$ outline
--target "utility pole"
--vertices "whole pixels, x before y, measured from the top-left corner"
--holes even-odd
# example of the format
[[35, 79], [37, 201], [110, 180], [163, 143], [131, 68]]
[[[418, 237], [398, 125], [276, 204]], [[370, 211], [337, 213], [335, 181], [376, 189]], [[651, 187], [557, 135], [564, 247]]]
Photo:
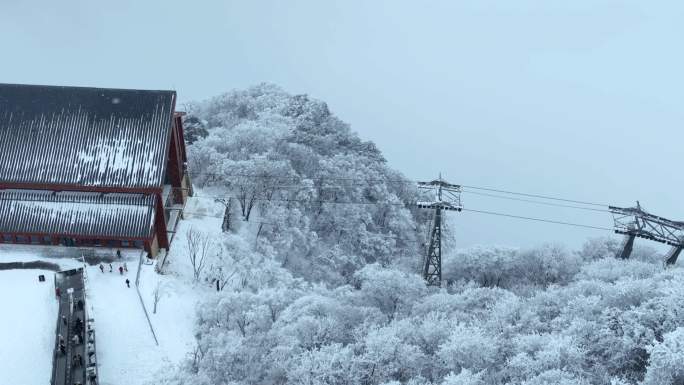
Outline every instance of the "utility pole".
[[461, 211], [462, 209], [460, 198], [461, 186], [450, 184], [444, 181], [440, 175], [439, 179], [428, 182], [418, 182], [419, 189], [436, 193], [433, 200], [417, 202], [417, 206], [421, 208], [430, 209], [434, 210], [432, 225], [430, 229], [425, 258], [422, 269], [422, 274], [428, 286], [441, 286], [442, 276], [442, 265], [441, 261], [442, 253], [442, 211]]

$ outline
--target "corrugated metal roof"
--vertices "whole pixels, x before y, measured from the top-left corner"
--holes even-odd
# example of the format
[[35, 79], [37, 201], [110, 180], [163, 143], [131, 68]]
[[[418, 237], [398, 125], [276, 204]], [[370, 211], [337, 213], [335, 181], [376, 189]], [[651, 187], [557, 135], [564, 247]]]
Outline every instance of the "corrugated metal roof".
[[72, 234], [81, 236], [132, 237], [148, 237], [151, 233], [155, 214], [154, 196], [138, 194], [107, 194], [84, 192], [54, 192], [39, 190], [1, 190], [0, 195], [0, 232], [23, 233]]
[[0, 84], [0, 182], [141, 188], [160, 187], [163, 181], [175, 100], [175, 91], [154, 91]]

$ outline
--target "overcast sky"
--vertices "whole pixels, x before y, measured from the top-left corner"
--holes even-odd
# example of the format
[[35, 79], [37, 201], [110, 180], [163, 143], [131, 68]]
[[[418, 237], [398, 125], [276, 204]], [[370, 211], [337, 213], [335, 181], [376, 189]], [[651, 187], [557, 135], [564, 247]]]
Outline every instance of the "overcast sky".
[[[429, 179], [441, 172], [452, 183], [545, 194], [630, 207], [638, 198], [644, 207], [662, 216], [684, 219], [682, 166], [684, 78], [684, 1], [539, 0], [495, 1], [195, 1], [23, 1], [0, 0], [0, 32], [3, 44], [0, 65], [0, 82], [178, 90], [181, 101], [204, 99], [220, 93], [266, 81], [276, 83], [291, 93], [306, 93], [323, 100], [362, 137], [376, 142], [392, 165], [413, 179]], [[492, 244], [523, 246], [559, 241], [575, 248], [586, 237], [610, 234], [604, 231], [583, 230], [469, 213], [451, 214], [457, 245]], [[610, 214], [539, 206], [463, 194], [465, 207], [611, 227]]]

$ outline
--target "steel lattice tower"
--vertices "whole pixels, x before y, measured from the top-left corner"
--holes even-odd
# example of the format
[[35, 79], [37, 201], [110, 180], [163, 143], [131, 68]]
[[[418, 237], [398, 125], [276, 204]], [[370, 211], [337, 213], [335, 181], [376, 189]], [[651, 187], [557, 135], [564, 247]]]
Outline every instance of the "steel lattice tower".
[[426, 257], [423, 268], [423, 276], [429, 286], [441, 286], [441, 280], [442, 276], [441, 271], [441, 235], [442, 231], [441, 224], [441, 208], [436, 208], [433, 222], [429, 237]]
[[609, 210], [613, 213], [615, 230], [616, 233], [625, 235], [625, 240], [622, 248], [618, 255], [622, 259], [628, 259], [632, 252], [635, 238], [642, 238], [666, 244], [672, 247], [665, 260], [665, 265], [671, 265], [675, 264], [684, 247], [684, 222], [674, 221], [658, 216], [651, 214], [644, 210], [637, 201], [637, 206], [630, 208], [624, 208], [609, 206]]
[[422, 201], [417, 203], [418, 207], [434, 210], [433, 222], [429, 234], [429, 238], [427, 242], [426, 254], [422, 270], [423, 277], [429, 286], [441, 286], [442, 274], [442, 266], [441, 262], [442, 250], [442, 232], [443, 228], [442, 219], [442, 210], [461, 211], [462, 209], [460, 198], [461, 186], [450, 184], [442, 180], [440, 175], [440, 179], [429, 182], [418, 182], [419, 189], [435, 192], [435, 200], [431, 201]]

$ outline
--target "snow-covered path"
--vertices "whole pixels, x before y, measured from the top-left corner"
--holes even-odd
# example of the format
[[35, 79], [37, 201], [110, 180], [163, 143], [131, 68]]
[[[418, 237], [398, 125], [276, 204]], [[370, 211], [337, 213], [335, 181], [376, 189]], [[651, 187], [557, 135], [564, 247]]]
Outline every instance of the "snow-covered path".
[[[153, 265], [141, 265], [141, 294], [148, 311], [160, 345], [156, 345], [135, 288], [135, 278], [138, 265], [136, 257], [129, 255], [124, 258], [130, 271], [122, 276], [118, 271], [119, 262], [113, 263], [114, 272], [110, 273], [108, 263], [103, 274], [97, 266], [89, 266], [87, 284], [88, 299], [96, 326], [96, 335], [101, 385], [142, 385], [148, 382], [153, 383], [156, 374], [169, 364], [177, 364], [190, 352], [194, 339], [193, 335], [195, 315], [194, 307], [201, 294], [179, 281], [177, 277], [168, 275], [162, 276], [155, 273]], [[157, 314], [153, 314], [153, 292], [157, 282], [161, 283], [162, 297], [159, 303]], [[130, 280], [130, 288], [126, 287], [125, 278]]]
[[[52, 370], [52, 356], [55, 340], [55, 332], [58, 304], [54, 297], [53, 272], [39, 270], [8, 270], [0, 272], [0, 306], [3, 311], [0, 320], [0, 384], [49, 384]], [[45, 274], [46, 282], [38, 282], [38, 274]]]
[[[97, 266], [88, 268], [88, 280], [87, 285], [88, 297], [96, 327], [96, 335], [98, 358], [100, 365], [100, 385], [139, 385], [150, 379], [159, 366], [160, 352], [154, 341], [134, 286], [135, 275], [133, 271], [129, 271], [127, 275], [121, 276], [116, 269], [119, 265], [115, 263], [115, 271], [110, 273], [107, 268], [103, 274]], [[131, 288], [126, 287], [125, 278], [131, 279]]]
[[[113, 263], [114, 271], [110, 274], [107, 262], [104, 274], [97, 265], [86, 267], [86, 290], [90, 316], [95, 320], [99, 377], [101, 385], [133, 385], [154, 384], [155, 375], [170, 364], [178, 364], [191, 351], [194, 341], [195, 305], [210, 289], [195, 286], [181, 274], [157, 275], [152, 265], [143, 265], [141, 272], [141, 295], [147, 307], [159, 341], [159, 347], [155, 344], [134, 286], [139, 252], [126, 250], [122, 261], [126, 261], [129, 271], [124, 277], [118, 273], [119, 261]], [[50, 381], [58, 302], [54, 299], [53, 273], [37, 270], [9, 270], [0, 272], [0, 309], [14, 309], [0, 319], [0, 385], [10, 384], [47, 385]], [[79, 260], [65, 257], [55, 258], [48, 255], [58, 255], [66, 251], [58, 248], [0, 245], [0, 262], [48, 261], [59, 264], [62, 270], [84, 266]], [[162, 294], [157, 313], [152, 315], [154, 290], [159, 282]], [[184, 260], [175, 259], [171, 262], [181, 270], [189, 269]], [[38, 274], [45, 274], [48, 282], [38, 283]], [[130, 280], [131, 288], [126, 288], [125, 278]], [[114, 255], [114, 249], [109, 254]]]

